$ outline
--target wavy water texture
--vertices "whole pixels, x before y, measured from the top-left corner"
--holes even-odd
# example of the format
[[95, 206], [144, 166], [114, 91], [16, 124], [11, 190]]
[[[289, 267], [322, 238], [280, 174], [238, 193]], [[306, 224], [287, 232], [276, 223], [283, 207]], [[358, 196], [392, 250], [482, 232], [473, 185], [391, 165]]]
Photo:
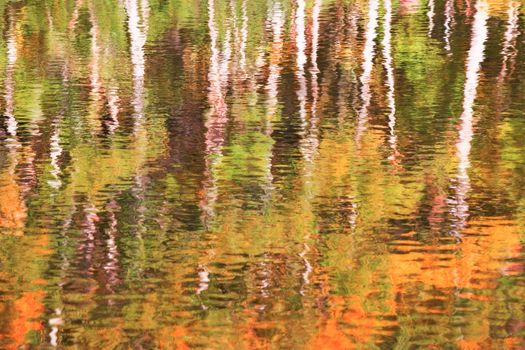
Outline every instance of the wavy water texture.
[[0, 349], [76, 349], [375, 349], [520, 349], [525, 347], [525, 287], [523, 174], [525, 170], [524, 116], [525, 60], [523, 3], [515, 0], [399, 0], [334, 1], [231, 0], [68, 0], [0, 2], [0, 95], [0, 323]]

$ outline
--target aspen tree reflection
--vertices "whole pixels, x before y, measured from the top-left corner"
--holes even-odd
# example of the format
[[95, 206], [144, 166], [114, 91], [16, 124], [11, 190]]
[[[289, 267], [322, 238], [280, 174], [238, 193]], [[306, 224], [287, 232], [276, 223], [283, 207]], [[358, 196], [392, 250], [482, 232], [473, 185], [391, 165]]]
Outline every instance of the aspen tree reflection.
[[14, 2], [0, 1], [0, 110], [0, 348], [177, 349], [324, 349], [383, 348], [517, 349], [525, 347], [524, 281], [525, 147], [523, 140], [525, 93], [524, 5], [522, 1], [392, 0], [337, 1], [331, 0], [165, 0], [65, 0], [61, 2], [23, 0]]

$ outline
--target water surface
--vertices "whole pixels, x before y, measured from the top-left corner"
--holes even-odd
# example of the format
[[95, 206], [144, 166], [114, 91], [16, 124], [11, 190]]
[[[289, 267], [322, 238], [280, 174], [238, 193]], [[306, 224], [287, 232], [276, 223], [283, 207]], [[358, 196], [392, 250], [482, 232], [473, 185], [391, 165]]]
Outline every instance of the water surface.
[[525, 136], [525, 2], [513, 0], [124, 0], [0, 1], [0, 267], [0, 348], [121, 349], [521, 349], [525, 347]]

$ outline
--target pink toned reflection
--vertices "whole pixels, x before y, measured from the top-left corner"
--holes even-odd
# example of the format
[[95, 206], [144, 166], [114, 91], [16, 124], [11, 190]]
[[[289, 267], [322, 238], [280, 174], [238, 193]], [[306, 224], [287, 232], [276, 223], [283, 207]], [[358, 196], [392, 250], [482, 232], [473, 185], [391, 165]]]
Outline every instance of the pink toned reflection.
[[100, 58], [99, 33], [99, 29], [97, 19], [95, 16], [93, 5], [90, 2], [89, 11], [91, 26], [90, 32], [91, 38], [91, 48], [92, 60], [90, 64], [90, 83], [92, 88], [91, 93], [92, 97], [96, 100], [100, 100], [100, 91], [102, 87], [99, 65]]
[[[229, 82], [230, 63], [232, 52], [231, 45], [232, 33], [230, 21], [227, 27], [222, 48], [219, 47], [218, 39], [219, 35], [215, 20], [215, 5], [214, 0], [208, 0], [208, 27], [210, 38], [211, 55], [208, 76], [209, 83], [208, 94], [209, 110], [206, 122], [205, 144], [206, 144], [205, 176], [202, 199], [200, 204], [202, 212], [202, 220], [205, 227], [209, 228], [212, 220], [215, 216], [215, 207], [218, 196], [218, 190], [217, 179], [214, 173], [222, 160], [222, 149], [225, 139], [225, 130], [228, 119], [228, 108], [225, 98]], [[198, 284], [195, 294], [199, 295], [208, 289], [210, 278], [208, 263], [215, 254], [213, 249], [209, 249], [197, 268]], [[230, 4], [231, 12], [235, 11], [233, 0]], [[201, 307], [205, 309], [207, 308], [202, 302]]]
[[275, 115], [278, 102], [278, 86], [280, 78], [281, 69], [280, 62], [282, 58], [282, 48], [283, 50], [282, 34], [284, 22], [284, 15], [281, 3], [277, 1], [274, 1], [269, 9], [269, 17], [271, 21], [273, 36], [271, 47], [269, 62], [269, 74], [265, 90], [266, 90], [268, 95], [267, 104], [267, 109], [268, 119], [270, 122]]
[[70, 32], [74, 32], [75, 29], [77, 25], [79, 16], [79, 9], [81, 8], [83, 1], [84, 0], [76, 0], [74, 8], [71, 19], [68, 24], [68, 28]]
[[98, 214], [98, 210], [93, 204], [89, 203], [84, 208], [84, 218], [82, 222], [82, 231], [84, 235], [84, 239], [82, 243], [79, 247], [88, 267], [87, 272], [89, 275], [93, 275], [95, 272], [93, 261], [93, 256], [96, 244], [95, 239], [95, 235], [97, 231], [96, 223], [100, 220]]
[[[265, 89], [267, 94], [266, 111], [267, 115], [266, 122], [266, 135], [271, 136], [273, 131], [272, 124], [277, 112], [278, 100], [279, 84], [281, 77], [281, 64], [283, 49], [282, 37], [284, 22], [284, 12], [280, 1], [273, 1], [268, 10], [268, 17], [271, 22], [271, 26], [273, 34], [270, 52], [269, 63], [269, 73]], [[271, 166], [273, 152], [270, 151], [266, 160], [266, 172], [267, 192], [265, 197], [265, 201], [269, 200], [273, 187], [273, 178]]]
[[92, 1], [89, 4], [89, 14], [91, 25], [90, 33], [91, 37], [91, 61], [89, 65], [89, 76], [91, 89], [90, 92], [91, 103], [89, 111], [89, 121], [91, 132], [100, 129], [100, 116], [102, 104], [101, 105], [102, 95], [102, 84], [100, 74], [100, 51], [99, 38], [100, 34], [97, 20]]
[[399, 4], [399, 8], [398, 11], [399, 15], [408, 15], [417, 13], [419, 6], [420, 5], [419, 0], [400, 0]]
[[465, 4], [466, 6], [465, 10], [465, 14], [470, 20], [471, 16], [472, 18], [473, 12], [472, 0], [465, 0]]
[[244, 76], [246, 73], [246, 54], [248, 35], [248, 27], [247, 4], [247, 0], [243, 0], [241, 8], [242, 16], [241, 38], [240, 49], [240, 58], [239, 62], [240, 68]]
[[214, 207], [218, 196], [217, 189], [216, 179], [213, 174], [214, 170], [220, 162], [222, 157], [222, 147], [224, 143], [226, 123], [227, 123], [227, 106], [225, 98], [229, 77], [229, 67], [231, 55], [231, 30], [229, 25], [226, 31], [222, 48], [219, 47], [218, 38], [218, 30], [215, 23], [215, 5], [213, 0], [208, 0], [208, 12], [209, 16], [208, 25], [211, 49], [210, 64], [208, 75], [209, 82], [208, 99], [210, 108], [206, 124], [207, 131], [205, 135], [206, 143], [206, 164], [204, 190], [203, 200], [201, 204], [203, 211], [205, 225], [207, 225], [209, 219], [214, 216]]
[[467, 59], [466, 68], [466, 80], [464, 89], [463, 112], [460, 119], [460, 123], [459, 139], [456, 145], [457, 151], [457, 156], [459, 161], [456, 179], [455, 190], [456, 192], [451, 211], [455, 219], [453, 231], [454, 235], [459, 235], [461, 231], [465, 226], [469, 215], [469, 206], [467, 202], [468, 194], [470, 190], [470, 179], [468, 173], [470, 166], [470, 162], [469, 158], [471, 149], [471, 144], [473, 136], [473, 106], [476, 98], [479, 76], [479, 72], [481, 64], [484, 59], [485, 44], [487, 37], [488, 4], [484, 0], [480, 0], [476, 5], [476, 12], [473, 24], [471, 44]]
[[109, 112], [109, 120], [105, 124], [110, 134], [113, 134], [119, 124], [118, 119], [119, 104], [118, 89], [114, 80], [112, 80], [110, 88], [104, 89], [105, 83], [102, 78], [100, 68], [104, 63], [105, 58], [102, 54], [103, 51], [100, 42], [100, 31], [95, 11], [94, 5], [91, 1], [89, 4], [89, 13], [91, 24], [90, 34], [91, 36], [91, 61], [89, 65], [90, 69], [90, 76], [89, 74], [91, 88], [90, 93], [91, 100], [90, 117], [90, 123], [94, 130], [98, 129], [101, 125], [100, 116], [102, 112], [103, 105], [104, 93], [107, 100], [107, 105]]
[[370, 83], [373, 66], [373, 62], [375, 57], [375, 40], [377, 35], [378, 17], [378, 0], [370, 0], [368, 4], [368, 21], [365, 33], [365, 44], [363, 53], [362, 74], [360, 78], [361, 88], [361, 97], [362, 105], [359, 111], [356, 133], [356, 141], [359, 145], [363, 133], [366, 129], [366, 125], [368, 120], [368, 110], [371, 100], [371, 94]]
[[109, 218], [109, 226], [106, 232], [107, 237], [106, 242], [106, 262], [103, 267], [107, 277], [106, 288], [113, 293], [113, 286], [121, 282], [118, 276], [119, 270], [119, 259], [118, 261], [119, 254], [116, 240], [118, 231], [117, 228], [118, 223], [116, 213], [120, 208], [118, 204], [115, 200], [111, 200], [106, 207]]

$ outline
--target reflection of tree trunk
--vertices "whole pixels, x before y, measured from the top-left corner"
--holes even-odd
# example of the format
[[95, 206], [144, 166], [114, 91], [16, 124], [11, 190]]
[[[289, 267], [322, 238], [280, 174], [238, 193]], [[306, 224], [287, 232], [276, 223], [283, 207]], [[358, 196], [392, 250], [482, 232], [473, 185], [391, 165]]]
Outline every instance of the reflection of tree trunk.
[[57, 296], [59, 300], [54, 310], [54, 312], [49, 319], [48, 323], [51, 328], [49, 335], [51, 346], [57, 346], [59, 337], [60, 327], [64, 322], [62, 315], [63, 305], [62, 296], [64, 292], [64, 285], [66, 285], [68, 276], [68, 269], [71, 264], [67, 256], [69, 238], [67, 233], [71, 226], [76, 209], [74, 205], [68, 213], [61, 227], [58, 237], [59, 245], [56, 250], [59, 255], [60, 253], [60, 281], [58, 284], [58, 289]]
[[5, 109], [4, 113], [6, 118], [7, 130], [8, 134], [12, 137], [16, 137], [18, 126], [17, 120], [14, 115], [14, 99], [15, 89], [14, 74], [15, 64], [17, 60], [17, 48], [15, 28], [15, 9], [11, 6], [8, 10], [8, 22], [7, 45], [7, 63], [4, 87], [4, 91]]
[[[133, 93], [132, 103], [134, 114], [134, 127], [135, 133], [141, 134], [144, 120], [144, 87], [145, 65], [145, 57], [144, 46], [146, 42], [148, 29], [149, 9], [149, 5], [147, 0], [141, 0], [139, 5], [139, 0], [125, 0], [125, 6], [128, 18], [128, 29], [131, 44], [130, 51], [133, 73], [132, 71]], [[139, 11], [140, 4], [140, 13]]]
[[[90, 77], [91, 89], [90, 94], [91, 98], [90, 115], [90, 125], [93, 130], [99, 130], [102, 125], [105, 131], [112, 135], [119, 125], [118, 116], [120, 99], [118, 95], [118, 88], [116, 82], [112, 79], [109, 85], [105, 89], [104, 87], [107, 83], [104, 82], [101, 76], [100, 69], [101, 66], [107, 58], [101, 55], [101, 50], [99, 42], [100, 38], [100, 33], [97, 19], [93, 3], [90, 3], [89, 8], [90, 20], [92, 24], [90, 32], [92, 40], [91, 48], [92, 58], [90, 65]], [[107, 108], [109, 112], [109, 118], [102, 118], [104, 104], [103, 99], [107, 101]]]
[[[310, 119], [307, 124], [307, 128], [303, 142], [303, 157], [306, 162], [306, 168], [312, 168], [315, 156], [318, 150], [319, 142], [319, 120], [318, 111], [319, 89], [318, 76], [319, 72], [317, 59], [318, 59], [319, 26], [319, 18], [322, 0], [315, 0], [312, 10], [311, 43], [310, 42], [311, 51], [310, 58], [311, 66], [309, 71], [311, 78], [310, 84], [311, 88], [311, 106]], [[306, 169], [308, 174], [312, 173], [313, 169]]]
[[118, 116], [120, 109], [120, 103], [119, 105], [120, 99], [118, 93], [118, 88], [116, 82], [112, 82], [111, 86], [108, 88], [107, 95], [109, 114], [110, 119], [106, 122], [106, 126], [110, 134], [113, 134], [118, 127], [119, 127], [119, 123]]
[[80, 249], [85, 260], [87, 265], [86, 271], [89, 276], [93, 276], [96, 271], [94, 265], [93, 258], [95, 246], [95, 237], [97, 230], [96, 223], [100, 220], [98, 215], [98, 211], [93, 204], [88, 204], [84, 209], [84, 218], [82, 223], [83, 233], [84, 234], [83, 241], [80, 246]]
[[[311, 65], [310, 69], [311, 81], [310, 85], [312, 98], [310, 118], [303, 142], [303, 158], [305, 162], [304, 167], [304, 187], [306, 205], [311, 212], [311, 202], [313, 195], [312, 185], [313, 181], [312, 177], [315, 166], [315, 159], [318, 151], [319, 143], [319, 119], [317, 111], [318, 105], [319, 93], [318, 74], [319, 72], [317, 60], [319, 37], [319, 18], [322, 0], [315, 0], [312, 11], [311, 41], [310, 45], [311, 49], [310, 59]], [[309, 230], [304, 238], [303, 249], [299, 255], [303, 259], [304, 271], [302, 275], [303, 283], [300, 293], [304, 295], [306, 286], [310, 283], [310, 276], [313, 271], [313, 267], [308, 258], [308, 254], [311, 250], [307, 240], [311, 239]]]
[[0, 229], [9, 229], [12, 234], [19, 235], [23, 235], [23, 230], [27, 216], [27, 209], [23, 198], [26, 190], [23, 185], [18, 183], [17, 167], [21, 164], [25, 166], [31, 166], [19, 158], [24, 155], [24, 149], [28, 146], [23, 146], [20, 142], [17, 135], [18, 129], [18, 124], [14, 114], [15, 104], [15, 84], [14, 75], [18, 52], [17, 48], [15, 28], [16, 27], [15, 10], [11, 5], [8, 9], [7, 21], [8, 19], [7, 45], [7, 64], [5, 73], [4, 90], [4, 94], [5, 108], [4, 112], [7, 135], [6, 146], [7, 153], [6, 162], [0, 175], [1, 190], [0, 203]]
[[445, 29], [444, 36], [445, 45], [445, 49], [450, 55], [451, 53], [450, 39], [451, 33], [455, 24], [454, 15], [454, 0], [447, 0], [445, 4], [445, 20], [444, 25]]
[[368, 119], [368, 110], [371, 100], [370, 82], [375, 56], [375, 41], [377, 34], [376, 30], [378, 25], [378, 0], [370, 0], [368, 3], [368, 21], [365, 33], [365, 44], [363, 54], [362, 74], [360, 79], [361, 85], [361, 100], [362, 104], [358, 115], [358, 119], [356, 131], [356, 141], [359, 146], [363, 132], [366, 130], [366, 126]]
[[[208, 13], [209, 17], [208, 24], [211, 50], [210, 65], [208, 76], [209, 83], [208, 94], [208, 100], [210, 109], [206, 123], [207, 130], [205, 136], [206, 143], [205, 178], [203, 186], [203, 199], [201, 203], [204, 225], [208, 230], [215, 215], [215, 207], [218, 196], [218, 189], [216, 171], [222, 159], [222, 150], [225, 140], [225, 130], [228, 119], [228, 107], [225, 100], [226, 91], [228, 87], [230, 70], [230, 61], [232, 53], [231, 44], [232, 33], [231, 22], [228, 23], [222, 49], [219, 48], [218, 39], [218, 30], [215, 24], [215, 7], [214, 0], [208, 0]], [[207, 252], [198, 268], [199, 285], [195, 293], [200, 294], [209, 288], [209, 273], [208, 262], [215, 254], [211, 247]], [[231, 10], [235, 12], [234, 4], [230, 2]], [[207, 307], [202, 303], [203, 308]]]
[[[278, 0], [274, 0], [269, 8], [268, 14], [271, 24], [273, 35], [269, 60], [269, 73], [265, 89], [267, 93], [266, 114], [266, 128], [265, 132], [267, 136], [271, 137], [273, 130], [273, 124], [277, 112], [279, 85], [281, 78], [281, 66], [283, 44], [282, 39], [282, 34], [284, 23], [284, 12], [281, 4]], [[268, 202], [271, 196], [273, 189], [272, 158], [273, 160], [273, 146], [271, 146], [266, 161], [266, 188], [265, 201]]]
[[100, 55], [99, 36], [100, 36], [98, 24], [93, 3], [89, 2], [89, 13], [91, 24], [90, 34], [91, 36], [91, 61], [89, 65], [90, 69], [89, 77], [91, 86], [90, 95], [89, 118], [88, 122], [90, 130], [94, 134], [100, 130], [101, 124], [101, 120], [100, 116], [102, 111], [102, 83], [100, 75]]
[[[301, 136], [303, 139], [301, 143], [304, 142], [306, 123], [307, 125], [306, 114], [306, 108], [307, 90], [305, 74], [305, 66], [307, 59], [305, 51], [306, 47], [305, 26], [305, 0], [297, 0], [297, 6], [295, 16], [295, 31], [295, 43], [297, 51], [296, 56], [296, 66], [297, 70], [296, 75], [298, 83], [297, 97], [299, 102], [299, 114], [301, 125]], [[304, 157], [304, 146], [300, 148]]]
[[[145, 214], [146, 210], [145, 203], [146, 179], [140, 168], [141, 164], [145, 160], [148, 142], [145, 117], [144, 113], [145, 105], [145, 54], [144, 47], [146, 43], [148, 30], [149, 10], [149, 5], [148, 0], [125, 0], [125, 6], [128, 18], [128, 30], [130, 37], [130, 51], [132, 67], [132, 78], [133, 94], [132, 101], [134, 125], [134, 151], [137, 158], [141, 159], [138, 164], [134, 181], [135, 184], [134, 189], [136, 199], [138, 203], [136, 226], [137, 226], [136, 236], [138, 241], [140, 251], [142, 251], [143, 247], [143, 237]], [[143, 255], [139, 251], [138, 255]]]
[[502, 66], [497, 80], [496, 91], [497, 96], [496, 101], [498, 106], [497, 111], [498, 116], [504, 108], [504, 103], [503, 98], [504, 92], [503, 90], [505, 81], [512, 72], [514, 67], [516, 54], [517, 54], [516, 43], [518, 35], [520, 34], [519, 29], [519, 13], [520, 5], [518, 2], [511, 0], [509, 4], [507, 26], [505, 31], [502, 52]]
[[427, 16], [429, 21], [428, 32], [428, 36], [430, 37], [434, 28], [434, 21], [435, 9], [435, 5], [434, 0], [428, 0], [428, 5], [429, 11], [428, 9]]
[[62, 185], [61, 174], [62, 176], [62, 170], [60, 164], [60, 158], [62, 157], [64, 150], [61, 144], [60, 134], [61, 135], [60, 125], [63, 121], [67, 103], [70, 97], [67, 92], [70, 88], [70, 59], [66, 57], [62, 71], [62, 85], [64, 89], [63, 101], [64, 105], [62, 108], [60, 113], [53, 119], [52, 124], [53, 131], [50, 140], [49, 155], [51, 168], [50, 172], [51, 178], [48, 182], [48, 185], [55, 190], [58, 190]]
[[210, 108], [206, 124], [207, 131], [205, 136], [206, 142], [206, 164], [204, 190], [204, 197], [202, 205], [205, 226], [208, 226], [210, 219], [215, 216], [215, 204], [218, 196], [217, 179], [214, 173], [222, 158], [222, 149], [225, 139], [225, 130], [227, 122], [227, 105], [225, 99], [226, 90], [228, 86], [229, 69], [231, 54], [231, 30], [228, 25], [224, 39], [222, 50], [219, 48], [218, 39], [218, 31], [215, 24], [215, 15], [214, 0], [208, 0], [209, 12], [209, 19], [208, 23], [211, 42], [211, 50], [210, 65], [208, 77], [209, 81], [208, 100]]
[[240, 54], [240, 58], [239, 63], [243, 79], [246, 73], [246, 53], [248, 34], [248, 27], [247, 4], [247, 0], [243, 0], [241, 5], [242, 19], [241, 33]]
[[78, 22], [79, 14], [79, 10], [82, 5], [83, 1], [84, 0], [76, 0], [75, 3], [74, 9], [72, 14], [71, 19], [68, 24], [68, 28], [71, 33], [74, 33], [75, 30]]
[[120, 208], [118, 204], [115, 200], [111, 200], [106, 207], [109, 218], [109, 224], [106, 232], [107, 236], [106, 243], [106, 262], [103, 267], [103, 268], [107, 275], [107, 281], [106, 288], [113, 293], [114, 286], [120, 282], [118, 274], [119, 274], [119, 262], [118, 258], [119, 254], [116, 240], [118, 231], [117, 229], [118, 223], [116, 213]]
[[456, 178], [455, 188], [456, 192], [451, 211], [455, 219], [453, 231], [454, 235], [459, 235], [462, 229], [465, 227], [469, 213], [469, 207], [467, 202], [467, 198], [470, 187], [470, 179], [468, 173], [470, 166], [470, 162], [469, 158], [471, 149], [471, 144], [473, 136], [473, 107], [475, 100], [477, 91], [480, 67], [484, 57], [485, 43], [487, 36], [488, 4], [483, 0], [479, 0], [476, 6], [477, 11], [474, 18], [471, 46], [468, 54], [466, 66], [466, 80], [464, 89], [463, 112], [460, 119], [461, 122], [458, 141], [456, 145], [459, 163]]
[[383, 1], [385, 12], [383, 25], [384, 29], [384, 35], [382, 43], [383, 47], [384, 65], [386, 72], [386, 84], [388, 88], [387, 97], [389, 110], [388, 121], [389, 133], [390, 133], [388, 141], [391, 149], [391, 154], [389, 158], [395, 166], [400, 161], [397, 159], [399, 155], [397, 148], [396, 121], [395, 85], [391, 43], [391, 33], [392, 11], [392, 7], [391, 0], [385, 0]]

